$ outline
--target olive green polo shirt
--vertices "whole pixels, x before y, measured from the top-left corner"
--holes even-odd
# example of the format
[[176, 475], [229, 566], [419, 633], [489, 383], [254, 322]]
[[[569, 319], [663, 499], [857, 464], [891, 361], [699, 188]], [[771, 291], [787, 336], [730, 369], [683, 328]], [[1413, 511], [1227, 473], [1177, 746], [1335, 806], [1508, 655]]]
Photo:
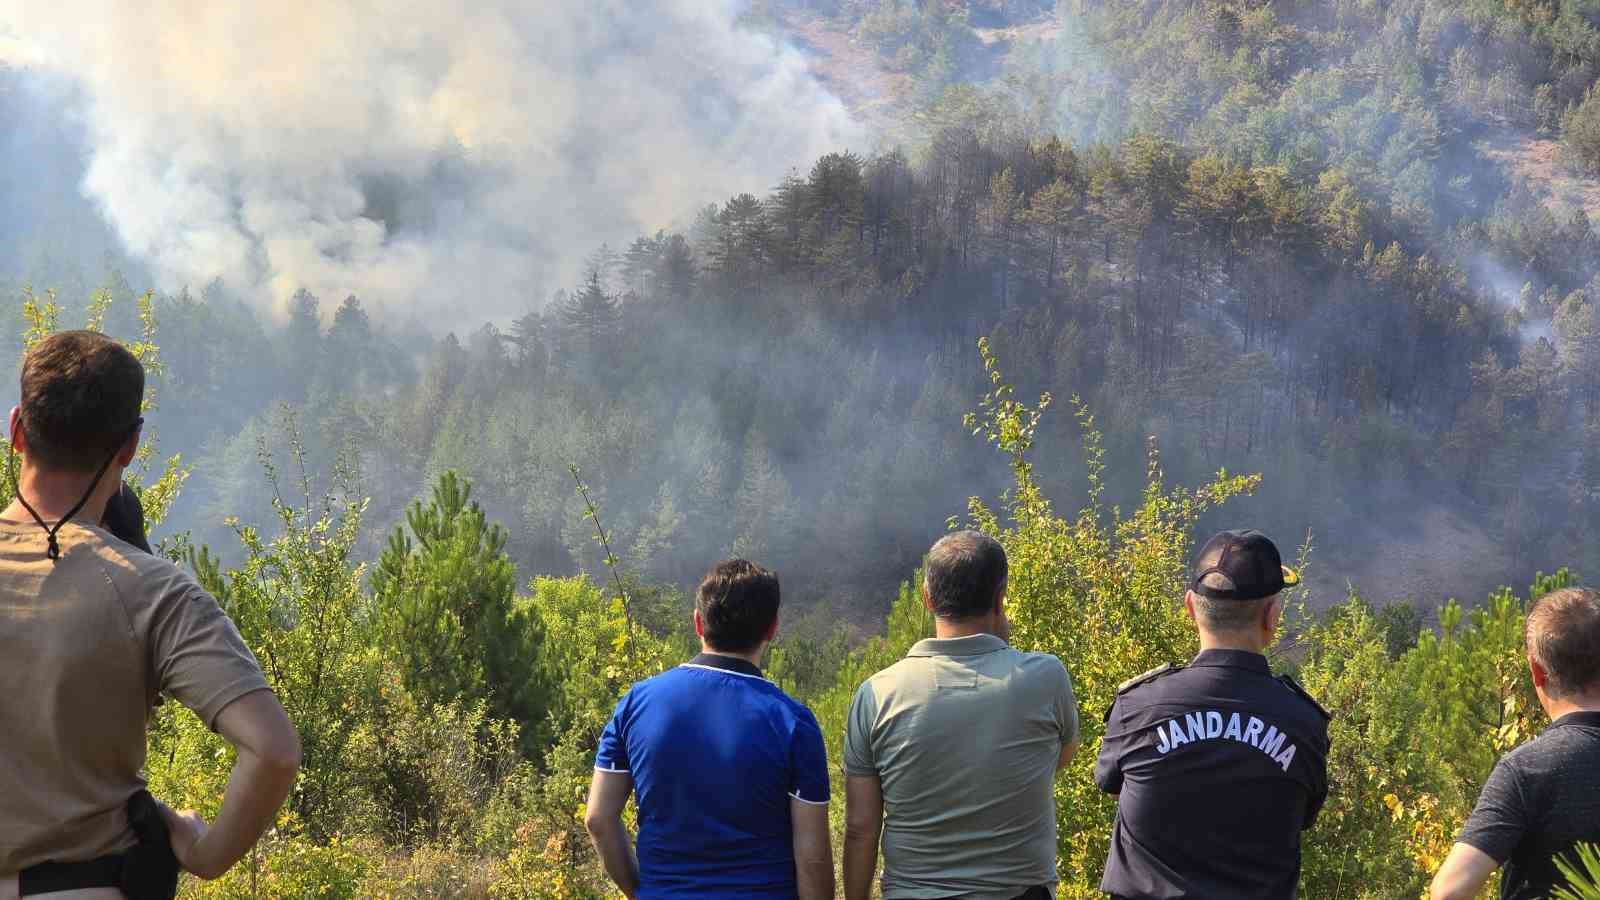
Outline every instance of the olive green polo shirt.
[[878, 775], [885, 803], [883, 897], [887, 900], [960, 897], [964, 900], [1009, 900], [1029, 887], [1056, 884], [1056, 826], [1052, 787], [1062, 747], [1078, 738], [1078, 720], [1070, 679], [1061, 661], [1048, 654], [1017, 651], [996, 635], [981, 634], [959, 638], [922, 640], [903, 659], [868, 679], [856, 692], [848, 718], [843, 758], [847, 775]]

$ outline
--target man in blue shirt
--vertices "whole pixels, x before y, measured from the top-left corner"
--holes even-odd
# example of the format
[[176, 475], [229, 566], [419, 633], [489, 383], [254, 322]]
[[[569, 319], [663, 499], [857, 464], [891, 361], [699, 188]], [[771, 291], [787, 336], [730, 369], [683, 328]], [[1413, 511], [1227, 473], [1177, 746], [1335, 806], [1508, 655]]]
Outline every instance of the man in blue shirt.
[[[834, 888], [827, 808], [829, 789], [826, 753], [820, 729], [811, 712], [764, 678], [758, 664], [777, 631], [780, 593], [777, 575], [742, 559], [713, 566], [697, 590], [694, 626], [704, 651], [688, 663], [635, 685], [619, 703], [600, 740], [584, 822], [608, 874], [630, 900], [765, 898], [772, 900], [832, 900]], [[631, 790], [637, 794], [638, 825], [637, 860], [620, 817]]]

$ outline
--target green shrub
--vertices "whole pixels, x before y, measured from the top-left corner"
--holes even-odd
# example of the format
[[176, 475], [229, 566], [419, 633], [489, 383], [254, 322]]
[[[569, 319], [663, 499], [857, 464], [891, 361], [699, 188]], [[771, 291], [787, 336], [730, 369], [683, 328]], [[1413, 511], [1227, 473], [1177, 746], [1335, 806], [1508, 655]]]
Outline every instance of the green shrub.
[[1578, 846], [1572, 858], [1557, 858], [1558, 868], [1570, 884], [1558, 889], [1552, 895], [1555, 900], [1600, 900], [1600, 849], [1590, 843]]
[[1581, 102], [1571, 106], [1561, 118], [1563, 147], [1573, 162], [1588, 174], [1600, 173], [1600, 93], [1591, 85]]
[[250, 855], [221, 878], [207, 883], [185, 878], [179, 893], [179, 897], [212, 900], [301, 900], [312, 897], [333, 900], [373, 896], [360, 890], [363, 880], [383, 856], [382, 845], [367, 841], [347, 842], [336, 834], [318, 842], [302, 836], [280, 835], [266, 837]]

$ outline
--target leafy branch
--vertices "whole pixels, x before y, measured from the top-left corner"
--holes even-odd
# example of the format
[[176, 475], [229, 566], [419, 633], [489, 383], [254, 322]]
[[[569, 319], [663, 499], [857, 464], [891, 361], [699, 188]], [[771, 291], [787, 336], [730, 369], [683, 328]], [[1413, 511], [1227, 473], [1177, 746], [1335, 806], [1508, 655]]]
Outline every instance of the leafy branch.
[[585, 517], [593, 521], [596, 530], [597, 538], [604, 551], [604, 561], [610, 570], [615, 588], [622, 601], [628, 634], [631, 640], [633, 630], [630, 602], [618, 567], [619, 560], [611, 550], [608, 534], [600, 522], [598, 509], [592, 500], [586, 485], [582, 480], [579, 468], [574, 464], [569, 464], [569, 471], [574, 479], [576, 488], [586, 507]]

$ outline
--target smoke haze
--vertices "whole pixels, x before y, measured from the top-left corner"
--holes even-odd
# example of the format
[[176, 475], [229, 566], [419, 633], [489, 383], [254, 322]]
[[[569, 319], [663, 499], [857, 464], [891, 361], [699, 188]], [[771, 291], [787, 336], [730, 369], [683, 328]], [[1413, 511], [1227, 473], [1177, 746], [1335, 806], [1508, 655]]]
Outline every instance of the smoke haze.
[[790, 167], [864, 138], [841, 103], [813, 79], [799, 50], [738, 26], [738, 3], [679, 0], [640, 5], [614, 0], [494, 0], [464, 4], [417, 4], [387, 0], [334, 4], [294, 0], [267, 5], [4, 0], [0, 14], [12, 27], [11, 52], [80, 78], [86, 98], [89, 153], [83, 188], [165, 291], [222, 279], [229, 287], [275, 307], [300, 286], [333, 298], [348, 293], [435, 313], [464, 294], [485, 299], [473, 314], [499, 318], [523, 311], [572, 274], [560, 267], [600, 244], [663, 226], [702, 203], [740, 190], [765, 191]]
[[[648, 579], [685, 586], [716, 556], [747, 554], [783, 565], [791, 595], [849, 610], [887, 598], [952, 512], [1005, 489], [1005, 471], [959, 422], [986, 386], [972, 343], [989, 334], [1022, 394], [1081, 394], [1106, 424], [1116, 504], [1141, 495], [1145, 436], [1157, 434], [1172, 478], [1192, 485], [1223, 467], [1264, 472], [1264, 488], [1206, 527], [1252, 524], [1291, 542], [1312, 530], [1334, 595], [1350, 583], [1378, 599], [1472, 597], [1560, 564], [1600, 569], [1600, 452], [1600, 370], [1600, 241], [1587, 219], [1555, 218], [1532, 186], [1476, 149], [1483, 133], [1506, 145], [1560, 123], [1504, 119], [1537, 85], [1505, 80], [1499, 44], [1476, 44], [1465, 19], [1435, 42], [1407, 6], [1345, 13], [1311, 4], [1272, 28], [1230, 20], [1234, 4], [1188, 4], [1180, 16], [1150, 18], [1158, 3], [967, 3], [494, 0], [437, 12], [388, 0], [262, 7], [0, 0], [0, 57], [24, 69], [1, 72], [0, 274], [80, 302], [102, 286], [121, 297], [156, 288], [164, 359], [162, 437], [196, 466], [168, 527], [215, 548], [238, 544], [226, 520], [272, 521], [257, 450], [287, 453], [285, 404], [299, 417], [314, 475], [324, 478], [357, 457], [373, 553], [412, 500], [446, 469], [470, 478], [524, 572], [565, 572], [599, 567], [566, 464], [580, 462], [631, 566]], [[1054, 497], [1080, 496], [1076, 423], [1053, 415], [1039, 472]], [[580, 268], [603, 241], [626, 252], [590, 290]], [[824, 157], [832, 150], [868, 151], [891, 130], [911, 152]], [[1464, 16], [1449, 0], [1420, 0], [1440, 22]], [[273, 324], [300, 287], [316, 295]], [[1077, 149], [1033, 140], [1055, 131]]]

